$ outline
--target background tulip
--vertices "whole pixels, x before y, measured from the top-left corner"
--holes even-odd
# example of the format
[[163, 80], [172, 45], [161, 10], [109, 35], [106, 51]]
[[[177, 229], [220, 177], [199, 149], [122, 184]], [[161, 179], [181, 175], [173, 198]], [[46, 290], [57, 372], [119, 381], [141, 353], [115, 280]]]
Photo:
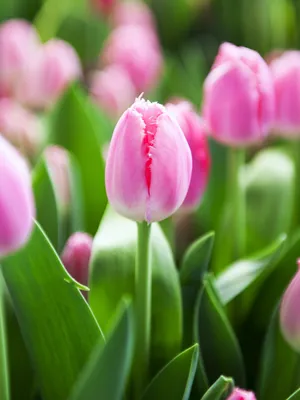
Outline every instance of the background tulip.
[[174, 213], [181, 205], [187, 193], [191, 176], [192, 164], [191, 153], [183, 133], [178, 124], [162, 105], [141, 99], [137, 99], [135, 103], [123, 114], [115, 129], [110, 146], [106, 166], [106, 187], [109, 201], [119, 213], [134, 220], [151, 222], [163, 220]]
[[270, 66], [273, 77], [275, 90], [275, 119], [274, 128], [276, 129], [276, 133], [299, 137], [300, 131], [300, 90], [299, 86], [300, 72], [300, 51], [289, 51], [284, 53], [273, 61]]
[[182, 206], [190, 208], [196, 207], [199, 203], [206, 187], [208, 179], [210, 167], [210, 157], [206, 134], [206, 129], [205, 124], [201, 117], [197, 115], [192, 105], [188, 101], [183, 101], [176, 104], [169, 104], [166, 106], [168, 111], [172, 113], [176, 118], [186, 138], [191, 150], [193, 164], [192, 175], [188, 192]]
[[62, 262], [67, 270], [74, 279], [78, 282], [84, 285], [88, 285], [89, 267], [89, 263], [92, 249], [93, 239], [89, 234], [81, 232], [76, 232], [70, 236], [65, 246], [61, 255]]
[[[281, 329], [284, 336], [286, 340], [290, 345], [294, 349], [298, 352], [300, 352], [300, 316], [299, 312], [300, 292], [300, 271], [299, 268], [297, 272], [291, 281], [284, 294], [282, 300], [280, 310], [280, 319]], [[298, 260], [298, 269], [300, 265], [300, 260]]]
[[117, 27], [123, 25], [139, 25], [144, 28], [148, 27], [152, 30], [156, 29], [155, 28], [155, 23], [153, 15], [150, 9], [145, 3], [137, 1], [129, 0], [130, 1], [125, 1], [118, 3], [115, 7], [112, 15], [113, 25]]
[[133, 102], [136, 96], [135, 88], [127, 73], [123, 68], [116, 65], [112, 65], [101, 71], [96, 71], [93, 75], [91, 81], [90, 94], [97, 105], [113, 118], [119, 117]]
[[53, 39], [43, 45], [28, 64], [22, 75], [17, 89], [16, 96], [19, 101], [32, 108], [41, 109], [47, 108], [55, 102], [71, 82], [79, 78], [81, 74], [81, 68], [79, 59], [74, 49], [68, 43], [61, 40]]
[[1, 92], [8, 94], [12, 93], [18, 83], [20, 74], [32, 58], [39, 46], [39, 39], [34, 27], [24, 20], [14, 19], [3, 23], [0, 26], [0, 80]]
[[0, 133], [16, 147], [27, 157], [32, 158], [37, 155], [38, 152], [44, 139], [44, 129], [38, 117], [24, 108], [13, 100], [6, 98], [0, 100]]
[[161, 52], [155, 32], [149, 30], [136, 25], [129, 25], [127, 26], [122, 26], [114, 30], [108, 39], [104, 47], [102, 59], [104, 64], [116, 64], [121, 66], [127, 72], [139, 93], [149, 90], [156, 85], [162, 69], [162, 57]]
[[0, 134], [0, 185], [1, 189], [0, 194], [0, 256], [3, 256], [11, 252], [15, 251], [26, 243], [32, 230], [35, 211], [32, 191], [31, 188], [31, 180], [29, 171], [25, 162], [16, 150]]
[[204, 88], [204, 103], [203, 107], [204, 117], [208, 124], [208, 128], [212, 135], [216, 140], [228, 145], [241, 147], [262, 141], [268, 133], [273, 123], [274, 113], [274, 92], [271, 74], [267, 65], [260, 55], [255, 51], [242, 47], [238, 47], [228, 43], [224, 43], [220, 48], [213, 67], [205, 81]]
[[237, 388], [235, 388], [231, 394], [227, 399], [228, 400], [256, 400], [255, 394], [253, 392], [247, 391]]

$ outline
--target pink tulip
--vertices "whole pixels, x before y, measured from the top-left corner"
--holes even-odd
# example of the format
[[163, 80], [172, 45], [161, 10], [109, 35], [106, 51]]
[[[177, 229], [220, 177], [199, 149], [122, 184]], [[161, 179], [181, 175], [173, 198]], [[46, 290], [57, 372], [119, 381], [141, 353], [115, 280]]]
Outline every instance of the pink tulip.
[[70, 236], [63, 250], [61, 257], [63, 263], [65, 267], [71, 276], [78, 282], [86, 286], [88, 284], [89, 268], [89, 263], [92, 249], [93, 239], [89, 234], [81, 232], [76, 232]]
[[176, 104], [167, 104], [167, 110], [173, 113], [177, 120], [186, 138], [191, 150], [193, 164], [192, 175], [188, 192], [182, 206], [186, 208], [193, 208], [198, 205], [206, 187], [208, 179], [210, 167], [210, 156], [206, 133], [206, 128], [203, 120], [198, 116], [189, 102], [185, 101], [182, 101]]
[[247, 391], [237, 388], [235, 388], [231, 394], [227, 399], [228, 400], [256, 400], [255, 394], [253, 392]]
[[39, 39], [34, 27], [24, 20], [13, 19], [5, 22], [0, 25], [0, 85], [2, 93], [11, 94], [17, 85], [21, 73], [26, 66], [29, 60], [31, 60], [39, 46]]
[[300, 260], [298, 260], [298, 270], [293, 279], [292, 279], [283, 296], [280, 309], [280, 322], [281, 328], [283, 335], [292, 348], [299, 352], [300, 352], [300, 316], [299, 312], [300, 296]]
[[285, 135], [299, 137], [300, 131], [300, 88], [299, 84], [300, 74], [300, 51], [289, 51], [284, 53], [279, 57], [277, 59], [273, 60], [270, 66], [273, 77], [275, 90], [275, 127], [276, 131]]
[[133, 105], [124, 113], [115, 128], [109, 149], [106, 167], [106, 187], [109, 200], [113, 207], [122, 215], [136, 221], [146, 220], [148, 223], [162, 220], [170, 216], [180, 207], [186, 196], [191, 178], [192, 164], [191, 152], [183, 133], [178, 124], [162, 105], [141, 99], [137, 99]]
[[30, 158], [36, 156], [41, 146], [44, 136], [44, 130], [38, 118], [13, 100], [6, 98], [0, 99], [0, 131], [4, 137], [20, 150], [22, 154]]
[[155, 23], [153, 15], [149, 7], [145, 3], [137, 1], [129, 0], [130, 1], [125, 1], [118, 3], [114, 9], [112, 16], [113, 25], [117, 27], [124, 25], [138, 25], [144, 28], [146, 27], [152, 30], [155, 30]]
[[128, 75], [124, 69], [116, 65], [112, 65], [105, 68], [104, 70], [95, 72], [92, 77], [91, 84], [90, 93], [93, 99], [99, 106], [102, 109], [112, 118], [118, 118], [133, 102], [136, 96], [135, 89]]
[[138, 93], [149, 90], [157, 84], [162, 68], [162, 57], [157, 38], [153, 31], [134, 25], [122, 26], [113, 31], [108, 39], [104, 48], [102, 61], [106, 64], [116, 64], [120, 66], [126, 71], [134, 85]]
[[44, 44], [28, 64], [20, 79], [16, 95], [19, 101], [30, 107], [38, 109], [48, 108], [55, 103], [70, 83], [81, 76], [81, 68], [79, 59], [74, 49], [68, 43], [61, 40], [53, 39]]
[[68, 208], [71, 200], [71, 194], [70, 171], [69, 157], [66, 150], [59, 146], [53, 145], [47, 147], [45, 151], [45, 157], [52, 181], [59, 206], [64, 210]]
[[0, 202], [0, 257], [4, 256], [17, 250], [25, 244], [29, 237], [33, 226], [33, 220], [35, 213], [34, 201], [31, 186], [31, 179], [29, 171], [25, 162], [18, 152], [14, 149], [12, 145], [8, 142], [0, 135]]
[[267, 65], [258, 53], [252, 50], [242, 47], [237, 47], [229, 43], [225, 43], [220, 46], [218, 55], [211, 71], [205, 81], [204, 88], [204, 117], [207, 122], [209, 131], [214, 138], [222, 143], [233, 146], [245, 146], [260, 142], [264, 139], [269, 132], [274, 119], [274, 92], [271, 74]]

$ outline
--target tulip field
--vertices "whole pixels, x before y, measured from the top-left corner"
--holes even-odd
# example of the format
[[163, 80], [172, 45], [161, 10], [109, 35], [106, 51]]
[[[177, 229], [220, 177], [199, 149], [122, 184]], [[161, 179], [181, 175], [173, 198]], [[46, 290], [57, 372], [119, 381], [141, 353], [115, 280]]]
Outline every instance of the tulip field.
[[0, 400], [300, 400], [300, 1], [294, 0], [0, 0]]

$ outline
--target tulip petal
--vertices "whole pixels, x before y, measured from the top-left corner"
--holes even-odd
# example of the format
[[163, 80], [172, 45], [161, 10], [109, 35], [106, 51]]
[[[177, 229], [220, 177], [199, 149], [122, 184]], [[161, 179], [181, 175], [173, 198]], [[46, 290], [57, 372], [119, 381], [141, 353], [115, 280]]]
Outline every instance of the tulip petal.
[[143, 140], [145, 124], [140, 114], [133, 109], [129, 109], [123, 114], [116, 127], [112, 139], [107, 160], [106, 173], [106, 184], [107, 194], [110, 202], [117, 211], [124, 216], [139, 221], [143, 221], [146, 209], [146, 200], [148, 196], [148, 190], [146, 185], [145, 172], [145, 165], [146, 159], [143, 150]]
[[146, 218], [147, 222], [163, 220], [173, 214], [180, 206], [184, 200], [188, 190], [190, 182], [192, 167], [192, 161], [190, 149], [182, 131], [176, 121], [167, 114], [163, 112], [157, 119], [157, 130], [154, 145], [151, 152], [152, 156], [150, 196], [147, 203]]

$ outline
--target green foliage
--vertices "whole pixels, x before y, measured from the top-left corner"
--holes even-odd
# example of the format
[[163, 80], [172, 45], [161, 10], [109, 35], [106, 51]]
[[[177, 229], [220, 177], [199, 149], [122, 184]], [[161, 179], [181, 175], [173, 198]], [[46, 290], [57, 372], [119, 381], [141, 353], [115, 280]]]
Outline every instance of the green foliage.
[[96, 232], [99, 222], [104, 212], [107, 201], [104, 180], [104, 162], [102, 158], [99, 139], [96, 130], [101, 128], [94, 123], [88, 108], [88, 103], [82, 91], [77, 87], [71, 87], [57, 106], [52, 115], [50, 123], [51, 141], [64, 147], [75, 155], [80, 167], [83, 187], [83, 200], [85, 220], [86, 223], [85, 230], [93, 235]]
[[[106, 335], [111, 318], [124, 295], [134, 296], [134, 277], [137, 231], [135, 223], [115, 213], [112, 209], [108, 208], [104, 216], [94, 241], [91, 265], [90, 290], [89, 302], [97, 320]], [[152, 310], [151, 333], [151, 346], [152, 368], [156, 371], [164, 365], [177, 354], [181, 346], [182, 334], [182, 310], [179, 280], [169, 245], [159, 226], [154, 224], [151, 234], [152, 264]]]
[[102, 343], [98, 344], [84, 370], [71, 396], [70, 400], [94, 400], [96, 393], [98, 398], [117, 400], [122, 398], [129, 373], [133, 354], [134, 335], [133, 328], [132, 306], [128, 302], [124, 302], [121, 309], [117, 314], [115, 325], [107, 338], [105, 346]]
[[66, 399], [77, 379], [81, 370], [88, 359], [94, 347], [99, 341], [103, 341], [103, 336], [86, 302], [73, 281], [64, 268], [54, 250], [40, 227], [36, 225], [32, 237], [26, 246], [16, 253], [2, 260], [2, 271], [33, 365], [37, 375], [38, 385], [45, 400]]
[[141, 399], [146, 400], [169, 398], [173, 400], [187, 400], [189, 397], [197, 366], [198, 354], [198, 346], [196, 343], [195, 345], [181, 353], [172, 360], [157, 374], [149, 385]]
[[216, 381], [208, 390], [204, 395], [201, 400], [223, 400], [227, 399], [227, 398], [233, 389], [234, 388], [234, 384], [233, 379], [222, 376], [220, 376]]
[[262, 353], [260, 377], [258, 395], [259, 393], [259, 399], [266, 400], [272, 399], [275, 400], [280, 400], [287, 397], [300, 386], [300, 377], [298, 372], [300, 367], [300, 356], [293, 350], [292, 350], [284, 339], [281, 333], [279, 323], [279, 308], [277, 307], [272, 317]]

